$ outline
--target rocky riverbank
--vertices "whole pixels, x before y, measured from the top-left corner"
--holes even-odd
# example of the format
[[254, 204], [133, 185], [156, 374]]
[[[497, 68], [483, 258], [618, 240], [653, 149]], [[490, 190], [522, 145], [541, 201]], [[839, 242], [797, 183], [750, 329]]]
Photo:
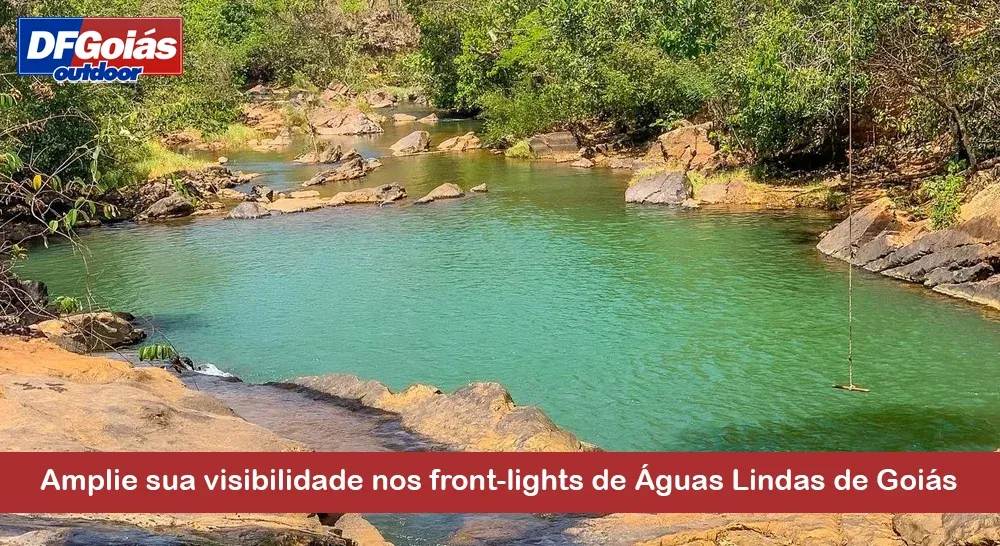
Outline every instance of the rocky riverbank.
[[[169, 372], [156, 368], [138, 368], [120, 361], [71, 353], [45, 340], [0, 336], [0, 450], [18, 451], [303, 451], [311, 448], [247, 422], [217, 398], [190, 389]], [[317, 518], [304, 515], [198, 515], [128, 514], [0, 516], [0, 545], [122, 544], [157, 545], [218, 544], [222, 545], [271, 544], [322, 546], [380, 545], [384, 542], [362, 519], [352, 516], [336, 527], [323, 525]]]
[[820, 252], [866, 270], [897, 279], [920, 284], [937, 292], [1000, 309], [1000, 184], [992, 184], [983, 189], [962, 206], [955, 225], [947, 229], [933, 231], [928, 220], [912, 222], [886, 198], [875, 200], [826, 233], [816, 247]]

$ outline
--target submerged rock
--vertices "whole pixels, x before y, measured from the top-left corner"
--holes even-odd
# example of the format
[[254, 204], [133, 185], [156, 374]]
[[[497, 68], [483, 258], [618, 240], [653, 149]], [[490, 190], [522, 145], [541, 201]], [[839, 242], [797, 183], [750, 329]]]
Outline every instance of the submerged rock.
[[33, 326], [34, 329], [64, 349], [77, 353], [85, 353], [133, 344], [145, 338], [145, 331], [131, 325], [129, 321], [115, 313], [107, 312], [84, 313], [43, 321]]
[[680, 205], [686, 200], [693, 197], [693, 186], [685, 173], [680, 171], [665, 171], [660, 173], [653, 174], [638, 181], [626, 190], [625, 201], [631, 203]]
[[255, 219], [263, 217], [270, 216], [271, 212], [261, 203], [254, 201], [247, 201], [238, 205], [227, 214], [226, 219]]
[[488, 187], [486, 183], [484, 183], [473, 187], [468, 191], [475, 193], [484, 193], [488, 192]]
[[155, 202], [140, 215], [139, 219], [144, 220], [148, 219], [153, 220], [176, 218], [188, 216], [194, 213], [196, 208], [189, 198], [178, 192], [176, 192]]
[[391, 146], [394, 156], [407, 155], [429, 151], [430, 137], [428, 132], [424, 131], [415, 131], [399, 140]]
[[571, 166], [581, 168], [594, 168], [594, 162], [586, 157], [581, 157], [581, 158], [571, 163]]
[[464, 192], [456, 184], [450, 183], [445, 183], [435, 188], [425, 196], [414, 202], [417, 204], [426, 204], [441, 199], [447, 199], [456, 198], [464, 196]]

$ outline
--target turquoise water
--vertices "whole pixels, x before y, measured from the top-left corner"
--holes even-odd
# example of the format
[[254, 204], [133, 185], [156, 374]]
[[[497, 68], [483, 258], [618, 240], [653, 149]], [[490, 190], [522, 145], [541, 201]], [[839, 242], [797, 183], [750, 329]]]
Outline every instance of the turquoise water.
[[[581, 170], [558, 164], [509, 160], [484, 152], [391, 159], [366, 179], [323, 192], [398, 181], [416, 198], [440, 183], [489, 184], [491, 193], [423, 206], [337, 208], [248, 222], [205, 218], [139, 227], [130, 224], [85, 233], [91, 289], [106, 304], [141, 314], [184, 353], [255, 382], [346, 371], [400, 388], [417, 381], [451, 389], [471, 381], [495, 380], [508, 387], [519, 404], [535, 404], [584, 439], [614, 450], [985, 450], [1000, 447], [1000, 325], [992, 312], [908, 285], [865, 274], [856, 276], [856, 381], [873, 389], [869, 396], [834, 391], [829, 385], [846, 380], [846, 268], [814, 251], [816, 236], [834, 221], [826, 214], [693, 211], [625, 205], [622, 198], [628, 178], [605, 169]], [[54, 294], [81, 294], [85, 289], [82, 258], [64, 246], [34, 250], [22, 274], [46, 280]], [[315, 173], [315, 167], [291, 165], [290, 154], [228, 153], [235, 167], [261, 171], [275, 189], [291, 187]], [[378, 155], [410, 127], [358, 142], [364, 155]], [[457, 122], [434, 128], [435, 141], [470, 128]]]

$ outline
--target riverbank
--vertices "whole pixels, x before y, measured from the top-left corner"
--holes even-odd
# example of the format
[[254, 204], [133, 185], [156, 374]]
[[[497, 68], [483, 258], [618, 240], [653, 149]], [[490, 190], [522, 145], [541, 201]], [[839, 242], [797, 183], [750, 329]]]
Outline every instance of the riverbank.
[[982, 173], [982, 189], [960, 206], [954, 225], [945, 229], [934, 230], [929, 219], [915, 220], [886, 197], [875, 200], [827, 232], [816, 247], [820, 252], [872, 272], [896, 279], [922, 285], [940, 293], [1000, 310], [1000, 183], [990, 182], [998, 179], [998, 173]]

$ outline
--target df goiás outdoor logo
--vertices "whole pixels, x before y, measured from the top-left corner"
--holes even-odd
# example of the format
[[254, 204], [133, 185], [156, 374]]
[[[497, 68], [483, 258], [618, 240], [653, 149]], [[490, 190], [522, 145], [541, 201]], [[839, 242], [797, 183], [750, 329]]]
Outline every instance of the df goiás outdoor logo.
[[18, 19], [17, 34], [18, 75], [50, 76], [59, 82], [135, 82], [139, 76], [181, 75], [183, 71], [182, 18], [26, 17]]

